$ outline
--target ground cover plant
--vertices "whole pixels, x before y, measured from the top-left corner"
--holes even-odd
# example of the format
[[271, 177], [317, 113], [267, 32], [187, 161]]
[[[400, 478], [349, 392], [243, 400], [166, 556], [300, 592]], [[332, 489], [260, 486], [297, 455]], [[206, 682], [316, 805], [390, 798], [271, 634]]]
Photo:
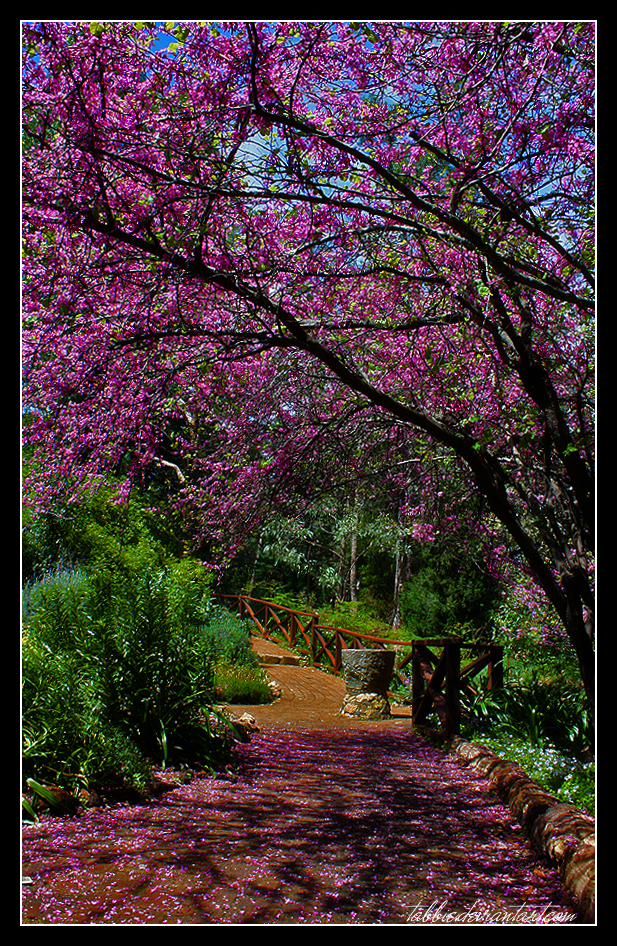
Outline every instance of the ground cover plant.
[[251, 645], [250, 630], [250, 622], [241, 621], [233, 616], [225, 609], [221, 607], [212, 610], [209, 619], [207, 633], [215, 654], [214, 671], [214, 693], [217, 700], [226, 703], [263, 703], [271, 701], [272, 695], [265, 672], [259, 667], [258, 658]]
[[257, 666], [250, 664], [242, 664], [220, 661], [215, 667], [215, 697], [221, 702], [231, 704], [255, 704], [271, 702], [273, 697], [267, 674]]

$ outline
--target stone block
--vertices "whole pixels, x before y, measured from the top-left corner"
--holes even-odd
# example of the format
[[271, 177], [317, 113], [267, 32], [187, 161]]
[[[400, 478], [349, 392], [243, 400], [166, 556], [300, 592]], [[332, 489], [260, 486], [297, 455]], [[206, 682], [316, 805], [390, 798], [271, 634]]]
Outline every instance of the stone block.
[[347, 693], [376, 693], [386, 696], [392, 677], [396, 655], [394, 651], [374, 648], [376, 649], [350, 649], [342, 652], [342, 663]]
[[378, 693], [349, 693], [345, 695], [340, 713], [343, 715], [361, 719], [374, 720], [389, 718], [391, 714], [388, 698]]

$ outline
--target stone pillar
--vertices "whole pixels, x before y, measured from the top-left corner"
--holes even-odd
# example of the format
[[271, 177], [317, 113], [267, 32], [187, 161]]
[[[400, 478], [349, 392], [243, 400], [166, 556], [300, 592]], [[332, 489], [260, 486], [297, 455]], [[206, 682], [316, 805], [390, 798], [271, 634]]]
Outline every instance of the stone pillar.
[[390, 716], [390, 706], [388, 700], [388, 690], [394, 669], [395, 651], [376, 649], [347, 649], [342, 652], [342, 664], [346, 686], [346, 692], [340, 714], [363, 719], [384, 719]]

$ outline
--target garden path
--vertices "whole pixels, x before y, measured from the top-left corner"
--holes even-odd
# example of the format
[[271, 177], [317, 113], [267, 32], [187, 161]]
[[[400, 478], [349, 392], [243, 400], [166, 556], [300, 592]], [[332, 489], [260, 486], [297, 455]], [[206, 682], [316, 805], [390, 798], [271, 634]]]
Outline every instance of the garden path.
[[[339, 678], [291, 663], [268, 664], [269, 673], [282, 686], [283, 698], [269, 706], [232, 707], [235, 716], [250, 712], [260, 730], [241, 748], [238, 775], [231, 777], [199, 777], [173, 788], [148, 805], [120, 805], [87, 811], [78, 818], [47, 817], [24, 828], [24, 871], [34, 882], [23, 889], [23, 923], [33, 924], [190, 924], [197, 925], [475, 923], [481, 924], [571, 922], [576, 914], [562, 891], [557, 872], [531, 847], [506, 807], [487, 792], [485, 780], [412, 731], [407, 708], [394, 708], [393, 719], [378, 722], [354, 721], [338, 716], [345, 685]], [[254, 641], [261, 658], [283, 657], [286, 652], [267, 641]]]
[[339, 715], [346, 686], [341, 678], [315, 668], [301, 665], [300, 660], [296, 655], [271, 641], [255, 635], [252, 639], [253, 647], [270, 679], [278, 683], [282, 690], [282, 697], [271, 704], [257, 705], [229, 705], [225, 708], [236, 717], [246, 712], [253, 717], [260, 729], [276, 730], [285, 729], [352, 730], [362, 729], [369, 730], [410, 728], [411, 724], [411, 706], [392, 706], [392, 718], [382, 721], [359, 721]]

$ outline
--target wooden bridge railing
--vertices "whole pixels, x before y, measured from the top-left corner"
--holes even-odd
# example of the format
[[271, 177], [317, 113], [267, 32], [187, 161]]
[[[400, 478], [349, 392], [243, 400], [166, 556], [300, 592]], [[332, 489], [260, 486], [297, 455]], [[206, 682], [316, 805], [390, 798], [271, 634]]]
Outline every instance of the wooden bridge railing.
[[[470, 681], [479, 673], [488, 667], [488, 689], [495, 689], [503, 683], [503, 646], [491, 644], [487, 645], [468, 643], [457, 637], [428, 640], [392, 640], [319, 623], [319, 615], [313, 612], [294, 610], [278, 604], [242, 595], [217, 595], [221, 601], [235, 604], [241, 617], [251, 619], [265, 638], [277, 637], [307, 656], [315, 664], [324, 666], [338, 675], [342, 670], [342, 649], [371, 647], [394, 649], [397, 653], [393, 678], [411, 691], [413, 724], [426, 727], [431, 712], [435, 712], [447, 736], [460, 734], [460, 694], [462, 689], [472, 695], [476, 692]], [[462, 667], [460, 659], [464, 656], [472, 659]]]

